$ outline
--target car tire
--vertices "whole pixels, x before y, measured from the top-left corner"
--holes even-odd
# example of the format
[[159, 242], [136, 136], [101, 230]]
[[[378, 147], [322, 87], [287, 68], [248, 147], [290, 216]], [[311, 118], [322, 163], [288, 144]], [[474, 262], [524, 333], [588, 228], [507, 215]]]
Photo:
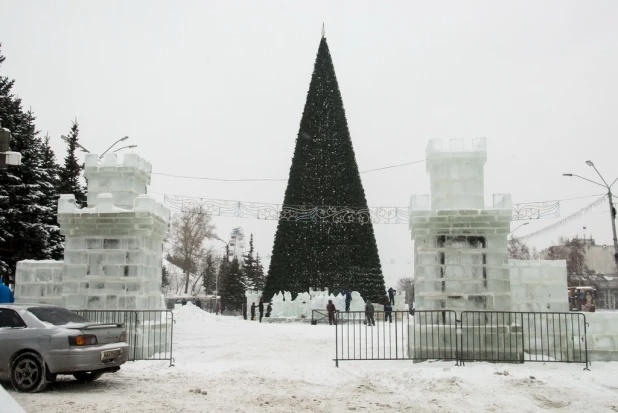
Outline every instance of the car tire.
[[16, 357], [11, 364], [11, 369], [10, 376], [13, 387], [20, 392], [38, 392], [44, 389], [47, 384], [46, 378], [47, 372], [45, 363], [40, 355], [34, 352], [25, 352]]
[[98, 372], [95, 371], [91, 372], [79, 372], [73, 373], [74, 378], [78, 381], [81, 382], [92, 382], [96, 380], [102, 376], [103, 374], [102, 372]]

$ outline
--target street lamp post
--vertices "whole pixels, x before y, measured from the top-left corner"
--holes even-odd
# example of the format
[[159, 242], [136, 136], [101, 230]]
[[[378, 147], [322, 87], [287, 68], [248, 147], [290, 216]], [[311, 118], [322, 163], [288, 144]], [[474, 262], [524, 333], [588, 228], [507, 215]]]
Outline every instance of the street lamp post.
[[111, 149], [117, 144], [120, 142], [124, 141], [130, 138], [128, 136], [124, 136], [124, 137], [120, 139], [115, 142], [106, 150], [99, 156], [99, 160], [100, 159]]
[[[76, 143], [76, 146], [80, 148], [83, 152], [90, 153], [90, 151], [88, 150], [80, 144], [78, 143]], [[61, 135], [61, 139], [68, 143], [69, 142], [69, 138], [67, 136], [63, 135]]]
[[[219, 292], [218, 287], [218, 277], [219, 273], [217, 272], [215, 279], [215, 289], [216, 287], [215, 296], [215, 308], [217, 312], [218, 306], [217, 308], [218, 302], [218, 296]], [[216, 240], [223, 242], [226, 246], [225, 259], [228, 259], [229, 243], [218, 237], [215, 237]]]
[[563, 174], [563, 176], [576, 177], [587, 181], [603, 187], [608, 191], [607, 195], [609, 204], [613, 238], [614, 250], [614, 257], [618, 273], [618, 240], [617, 238], [615, 221], [616, 217], [616, 210], [613, 204], [613, 197], [612, 193], [611, 188], [618, 178], [613, 181], [611, 185], [607, 184], [607, 183], [596, 167], [592, 161], [588, 160], [585, 163], [589, 166], [593, 167], [596, 172], [602, 180], [603, 184], [586, 178], [575, 174]]
[[136, 145], [127, 145], [129, 146], [125, 146], [117, 149], [112, 152], [115, 153], [121, 150], [128, 148], [134, 148], [138, 146]]
[[511, 230], [509, 234], [511, 234], [521, 227], [530, 224], [527, 222], [524, 223], [518, 226], [514, 229], [512, 231]]
[[17, 152], [10, 151], [10, 143], [12, 139], [11, 133], [9, 129], [0, 126], [0, 169], [5, 169], [9, 165], [17, 166], [21, 165], [21, 153]]

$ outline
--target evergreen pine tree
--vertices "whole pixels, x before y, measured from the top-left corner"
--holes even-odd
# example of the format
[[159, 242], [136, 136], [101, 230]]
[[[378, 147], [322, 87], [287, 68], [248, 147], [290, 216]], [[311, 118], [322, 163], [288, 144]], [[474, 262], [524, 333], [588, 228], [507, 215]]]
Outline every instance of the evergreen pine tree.
[[243, 258], [243, 274], [246, 281], [244, 282], [246, 290], [258, 290], [257, 285], [256, 287], [257, 281], [256, 279], [257, 271], [256, 261], [254, 257], [253, 235], [251, 233], [249, 244], [249, 251]]
[[[0, 275], [5, 283], [14, 283], [14, 274], [17, 261], [28, 259], [48, 259], [61, 257], [61, 242], [55, 221], [56, 206], [54, 202], [55, 184], [53, 177], [55, 168], [42, 140], [38, 136], [34, 123], [35, 117], [31, 111], [23, 112], [20, 100], [11, 93], [15, 81], [0, 75], [0, 124], [11, 131], [12, 135], [11, 149], [22, 154], [22, 164], [18, 166], [10, 166], [0, 171]], [[5, 59], [0, 53], [0, 67]]]
[[54, 153], [50, 146], [50, 138], [47, 134], [42, 141], [42, 166], [47, 175], [42, 185], [41, 191], [45, 194], [42, 201], [45, 202], [46, 212], [42, 222], [47, 225], [49, 235], [48, 244], [48, 254], [52, 260], [62, 260], [64, 256], [64, 238], [60, 233], [60, 229], [56, 221], [57, 204], [59, 197], [58, 189], [60, 184], [59, 175], [60, 168], [56, 162]]
[[75, 152], [78, 147], [79, 126], [76, 120], [72, 126], [69, 134], [67, 143], [68, 145], [67, 154], [64, 160], [64, 164], [60, 169], [59, 175], [60, 179], [59, 194], [75, 194], [76, 204], [83, 207], [87, 206], [87, 200], [85, 188], [80, 181], [81, 174], [83, 167], [78, 160]]
[[240, 310], [245, 302], [246, 304], [245, 288], [242, 282], [242, 269], [238, 259], [235, 257], [229, 265], [228, 273], [226, 275], [221, 286], [221, 301], [225, 308], [229, 310]]
[[[372, 224], [359, 222], [347, 223], [337, 222], [339, 215], [310, 221], [279, 221], [275, 238], [272, 257], [263, 295], [269, 300], [277, 291], [290, 291], [294, 295], [311, 289], [328, 287], [330, 292], [337, 293], [349, 288], [360, 292], [364, 299], [376, 302], [385, 294], [385, 287]], [[322, 38], [319, 47], [295, 148], [283, 207], [305, 206], [336, 207], [335, 211], [343, 211], [345, 206], [354, 211], [366, 210], [367, 204], [355, 158], [342, 100], [326, 39]]]
[[[222, 296], [222, 290], [225, 283], [229, 275], [230, 266], [230, 262], [228, 257], [229, 251], [229, 246], [226, 246], [226, 251], [220, 262], [217, 275], [216, 286], [218, 288], [217, 295]], [[223, 307], [223, 302], [221, 302], [222, 309]]]
[[255, 290], [258, 291], [263, 291], [266, 281], [266, 276], [264, 272], [264, 268], [261, 262], [261, 257], [260, 259], [259, 253], [257, 253], [256, 258], [256, 265], [255, 286]]

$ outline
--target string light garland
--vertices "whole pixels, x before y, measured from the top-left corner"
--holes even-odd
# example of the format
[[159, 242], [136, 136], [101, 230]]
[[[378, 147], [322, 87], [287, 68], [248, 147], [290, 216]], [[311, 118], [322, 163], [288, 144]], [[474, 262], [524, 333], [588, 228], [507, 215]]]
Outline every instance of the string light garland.
[[574, 213], [557, 222], [525, 236], [519, 237], [519, 240], [524, 241], [545, 234], [563, 226], [574, 221], [594, 208], [600, 205], [607, 199], [607, 195], [603, 195], [595, 201]]
[[[237, 200], [221, 200], [165, 194], [164, 201], [170, 208], [181, 211], [197, 208], [203, 213], [213, 216], [221, 216], [267, 220], [302, 222], [317, 222], [375, 224], [408, 224], [410, 215], [408, 207], [382, 207], [297, 205], [285, 205], [270, 203], [235, 201]], [[549, 202], [519, 204], [513, 205], [513, 221], [558, 217], [560, 212], [559, 201]]]

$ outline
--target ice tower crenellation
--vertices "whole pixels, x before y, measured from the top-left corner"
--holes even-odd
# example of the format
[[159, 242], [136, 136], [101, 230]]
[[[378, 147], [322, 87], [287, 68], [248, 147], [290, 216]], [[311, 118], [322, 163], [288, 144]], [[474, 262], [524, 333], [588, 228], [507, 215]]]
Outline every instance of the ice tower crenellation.
[[[146, 193], [147, 186], [150, 182], [152, 167], [147, 161], [135, 154], [126, 154], [119, 163], [115, 154], [105, 155], [101, 161], [96, 154], [87, 154], [84, 171], [88, 184], [87, 200], [89, 206], [81, 208], [77, 205], [74, 195], [61, 195], [58, 204], [58, 221], [61, 232], [65, 237], [65, 261], [59, 262], [20, 261], [17, 266], [16, 295], [21, 301], [35, 301], [61, 305], [74, 309], [165, 309], [161, 291], [161, 279], [163, 240], [167, 231], [171, 211]], [[50, 269], [57, 287], [49, 289], [45, 284], [52, 281], [47, 275]]]

